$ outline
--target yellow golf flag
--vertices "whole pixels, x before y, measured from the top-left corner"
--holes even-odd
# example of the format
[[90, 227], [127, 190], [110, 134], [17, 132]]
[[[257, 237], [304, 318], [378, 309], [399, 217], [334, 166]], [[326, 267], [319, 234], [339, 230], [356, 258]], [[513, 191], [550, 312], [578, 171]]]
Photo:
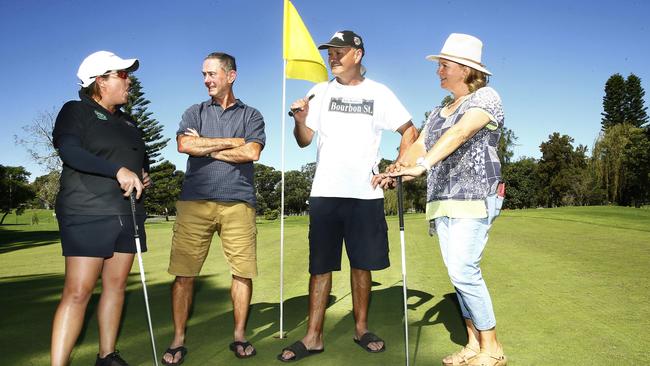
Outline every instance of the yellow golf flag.
[[285, 0], [284, 6], [283, 43], [283, 57], [287, 61], [286, 72], [286, 78], [307, 80], [315, 83], [326, 81], [328, 77], [326, 66], [308, 31], [294, 6], [289, 0]]

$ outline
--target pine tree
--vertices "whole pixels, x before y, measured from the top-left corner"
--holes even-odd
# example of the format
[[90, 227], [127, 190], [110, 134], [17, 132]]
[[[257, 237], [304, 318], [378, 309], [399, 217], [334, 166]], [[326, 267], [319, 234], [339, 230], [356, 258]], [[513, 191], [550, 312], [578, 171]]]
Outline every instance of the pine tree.
[[146, 150], [149, 160], [149, 164], [152, 165], [163, 159], [155, 159], [160, 155], [160, 151], [165, 148], [170, 139], [168, 138], [163, 138], [162, 132], [163, 128], [157, 120], [150, 117], [153, 113], [147, 111], [147, 106], [151, 103], [144, 96], [141, 85], [137, 77], [130, 75], [131, 83], [127, 104], [124, 107], [125, 113], [131, 116], [131, 117], [143, 133], [143, 139], [146, 146]]
[[154, 184], [146, 192], [145, 207], [148, 214], [164, 214], [167, 220], [169, 215], [176, 215], [175, 204], [179, 197], [184, 177], [184, 173], [180, 170], [176, 170], [176, 166], [169, 161], [165, 160], [150, 169], [150, 176]]
[[542, 156], [538, 164], [538, 168], [539, 180], [541, 189], [540, 194], [540, 202], [548, 207], [554, 207], [576, 203], [577, 199], [575, 192], [577, 186], [581, 185], [577, 178], [583, 175], [580, 173], [587, 168], [586, 149], [584, 145], [573, 146], [574, 139], [567, 135], [561, 135], [557, 132], [549, 135], [549, 140], [544, 142], [540, 145], [540, 149]]
[[510, 163], [514, 154], [514, 147], [516, 146], [516, 142], [518, 138], [514, 133], [515, 132], [505, 127], [503, 127], [500, 139], [499, 140], [497, 148], [497, 153], [499, 157], [501, 162], [504, 166]]
[[648, 122], [647, 107], [644, 107], [644, 98], [645, 93], [641, 85], [641, 79], [634, 74], [630, 74], [625, 81], [625, 121], [636, 127], [640, 127]]
[[603, 98], [603, 108], [604, 112], [600, 114], [603, 116], [601, 123], [601, 128], [603, 131], [614, 125], [624, 123], [625, 121], [625, 113], [626, 109], [625, 105], [626, 99], [626, 90], [625, 79], [620, 74], [616, 73], [608, 79], [605, 85], [605, 95]]

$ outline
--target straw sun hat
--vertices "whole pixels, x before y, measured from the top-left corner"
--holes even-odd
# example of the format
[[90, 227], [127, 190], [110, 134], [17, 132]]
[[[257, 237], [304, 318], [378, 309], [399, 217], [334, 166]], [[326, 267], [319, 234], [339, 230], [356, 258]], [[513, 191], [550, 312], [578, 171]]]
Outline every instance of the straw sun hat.
[[444, 59], [452, 61], [472, 68], [487, 74], [488, 75], [493, 75], [484, 66], [481, 62], [482, 48], [483, 45], [480, 39], [470, 35], [457, 33], [451, 33], [445, 42], [439, 54], [426, 56], [426, 59], [433, 61]]

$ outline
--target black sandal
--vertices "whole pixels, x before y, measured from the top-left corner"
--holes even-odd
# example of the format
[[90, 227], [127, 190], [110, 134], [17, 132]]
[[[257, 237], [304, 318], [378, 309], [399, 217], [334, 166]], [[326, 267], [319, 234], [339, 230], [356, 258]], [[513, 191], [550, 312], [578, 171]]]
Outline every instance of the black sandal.
[[[291, 346], [285, 347], [282, 351], [282, 353], [277, 356], [277, 360], [284, 362], [292, 362], [297, 361], [306, 357], [324, 352], [324, 349], [315, 350], [317, 349], [308, 350], [302, 341], [297, 341], [290, 345]], [[294, 356], [287, 358], [283, 358], [284, 351], [288, 351], [293, 352]]]
[[[234, 353], [236, 357], [242, 359], [252, 357], [256, 355], [256, 350], [252, 344], [248, 341], [243, 342], [237, 341], [235, 341], [229, 345], [229, 349]], [[253, 349], [252, 353], [248, 354], [245, 353], [247, 347], [252, 347]], [[244, 353], [245, 354], [240, 354], [237, 350], [237, 346], [241, 346]]]
[[[365, 350], [370, 353], [379, 353], [385, 351], [386, 347], [385, 341], [373, 333], [371, 332], [367, 332], [359, 339], [353, 339], [356, 344], [357, 344]], [[381, 342], [383, 343], [381, 348], [377, 350], [373, 350], [367, 346], [371, 343], [375, 343], [377, 342]]]
[[[188, 352], [187, 348], [183, 346], [178, 346], [180, 347], [172, 348], [167, 348], [163, 355], [162, 361], [163, 365], [166, 365], [173, 366], [182, 364], [184, 361], [184, 359]], [[174, 358], [179, 351], [181, 355], [181, 356], [179, 360], [176, 362], [168, 362], [164, 359], [164, 355], [168, 353]]]

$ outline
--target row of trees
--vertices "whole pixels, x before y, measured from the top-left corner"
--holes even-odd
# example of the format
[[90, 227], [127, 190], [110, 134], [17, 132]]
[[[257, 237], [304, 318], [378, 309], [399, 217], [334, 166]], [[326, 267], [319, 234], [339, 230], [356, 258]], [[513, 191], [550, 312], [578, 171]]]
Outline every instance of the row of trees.
[[[13, 194], [3, 194], [2, 209], [5, 216], [14, 209], [20, 208], [19, 213], [26, 207], [53, 208], [59, 187], [61, 164], [58, 154], [52, 143], [52, 132], [56, 117], [56, 110], [49, 112], [41, 113], [28, 125], [23, 128], [23, 134], [15, 137], [15, 142], [25, 148], [34, 160], [50, 173], [39, 177], [30, 185], [27, 178], [30, 174], [21, 167], [2, 167], [0, 173], [2, 193], [13, 188]], [[148, 108], [150, 101], [146, 99], [140, 82], [135, 76], [131, 76], [131, 85], [127, 104], [123, 106], [124, 112], [132, 117], [143, 134], [150, 166], [150, 175], [154, 184], [147, 192], [145, 203], [147, 211], [152, 214], [167, 215], [175, 215], [175, 203], [179, 196], [184, 176], [183, 171], [178, 170], [174, 164], [160, 158], [160, 151], [166, 147], [170, 139], [163, 136], [162, 126], [152, 115]], [[305, 213], [307, 209], [307, 202], [315, 169], [315, 163], [310, 163], [300, 170], [286, 172], [285, 178], [287, 194], [285, 212], [289, 214], [298, 214]], [[280, 212], [280, 186], [281, 172], [262, 164], [255, 164], [255, 177], [259, 214]]]
[[[507, 190], [506, 208], [554, 207], [569, 205], [590, 205], [613, 204], [638, 207], [650, 201], [650, 128], [644, 102], [645, 93], [637, 76], [631, 73], [626, 79], [619, 74], [614, 74], [606, 82], [600, 133], [589, 156], [589, 149], [583, 145], [575, 146], [573, 137], [555, 132], [549, 135], [548, 139], [540, 144], [541, 159], [524, 157], [512, 162], [513, 151], [517, 138], [512, 130], [504, 128], [498, 149], [498, 154], [502, 163], [502, 179], [506, 182]], [[426, 182], [420, 178], [414, 182], [405, 185], [405, 207], [422, 212], [425, 208]], [[397, 212], [397, 199], [394, 192], [386, 192], [386, 212], [390, 214]]]
[[[587, 147], [583, 145], [574, 146], [574, 138], [554, 132], [540, 145], [541, 159], [524, 157], [512, 162], [513, 151], [517, 138], [512, 130], [504, 129], [498, 150], [502, 163], [502, 174], [508, 188], [506, 208], [550, 207], [569, 205], [615, 204], [639, 206], [650, 201], [650, 129], [644, 101], [645, 93], [637, 76], [632, 73], [626, 78], [616, 73], [606, 81], [600, 134], [589, 157]], [[59, 186], [61, 162], [52, 144], [52, 131], [55, 120], [55, 111], [40, 113], [30, 125], [24, 127], [23, 136], [15, 136], [16, 143], [23, 146], [37, 163], [47, 170], [47, 174], [36, 178], [32, 184], [28, 183], [29, 173], [22, 167], [0, 166], [0, 225], [8, 213], [16, 209], [18, 213], [26, 207], [52, 208]], [[146, 207], [149, 213], [170, 215], [175, 213], [175, 202], [179, 196], [184, 174], [170, 162], [160, 158], [160, 152], [171, 139], [162, 136], [162, 127], [147, 109], [150, 101], [145, 98], [139, 79], [131, 75], [132, 81], [128, 102], [124, 108], [142, 130], [151, 167], [150, 174], [155, 184], [147, 193]], [[307, 211], [309, 194], [315, 170], [315, 163], [310, 163], [297, 170], [285, 172], [285, 214], [301, 214]], [[266, 214], [271, 218], [280, 211], [280, 190], [281, 172], [263, 164], [255, 164], [255, 180], [259, 214]], [[426, 205], [426, 180], [421, 177], [414, 181], [404, 185], [405, 206], [408, 210], [423, 212]], [[397, 197], [393, 190], [386, 193], [385, 205], [387, 214], [394, 214], [397, 210]], [[384, 169], [391, 161], [381, 160], [380, 169]]]
[[606, 82], [600, 133], [589, 156], [587, 147], [583, 145], [573, 146], [574, 140], [570, 136], [554, 133], [540, 145], [541, 159], [523, 158], [511, 163], [504, 160], [503, 169], [503, 177], [509, 187], [505, 205], [510, 208], [543, 207], [553, 207], [567, 205], [580, 205], [613, 204], [638, 207], [650, 201], [650, 128], [644, 100], [645, 93], [642, 87], [640, 78], [631, 73], [626, 79], [619, 74], [614, 74]]

